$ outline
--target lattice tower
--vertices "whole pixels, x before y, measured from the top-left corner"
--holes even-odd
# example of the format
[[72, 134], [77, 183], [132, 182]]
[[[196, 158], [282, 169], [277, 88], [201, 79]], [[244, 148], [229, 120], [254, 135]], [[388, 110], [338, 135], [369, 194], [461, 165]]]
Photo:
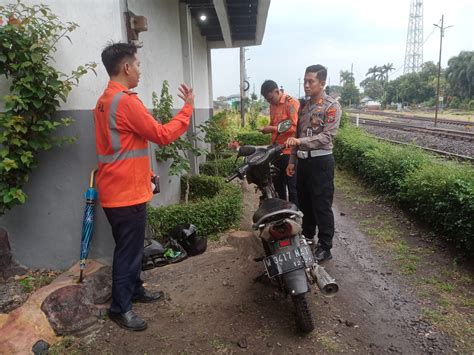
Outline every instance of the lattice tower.
[[411, 0], [407, 36], [404, 69], [404, 74], [414, 72], [420, 71], [423, 63], [423, 0]]

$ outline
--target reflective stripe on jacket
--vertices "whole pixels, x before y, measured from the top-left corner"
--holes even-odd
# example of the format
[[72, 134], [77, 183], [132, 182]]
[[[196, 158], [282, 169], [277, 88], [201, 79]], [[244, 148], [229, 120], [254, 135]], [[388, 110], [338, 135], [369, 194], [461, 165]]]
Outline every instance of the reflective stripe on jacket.
[[186, 132], [194, 108], [186, 103], [179, 113], [168, 123], [164, 125], [157, 122], [139, 99], [135, 93], [128, 91], [126, 87], [116, 82], [110, 81], [102, 96], [100, 97], [94, 110], [94, 115], [96, 138], [96, 148], [98, 159], [98, 172], [96, 176], [96, 180], [100, 203], [104, 207], [123, 207], [150, 201], [152, 197], [150, 178], [151, 174], [148, 146], [148, 140], [163, 146], [169, 144]]

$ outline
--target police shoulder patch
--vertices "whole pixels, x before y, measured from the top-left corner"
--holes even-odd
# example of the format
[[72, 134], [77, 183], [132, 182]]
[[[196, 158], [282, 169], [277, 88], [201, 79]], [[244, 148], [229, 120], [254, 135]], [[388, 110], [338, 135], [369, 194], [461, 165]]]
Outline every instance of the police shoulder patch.
[[335, 107], [331, 107], [327, 109], [326, 114], [327, 122], [333, 122], [335, 120], [337, 113], [337, 108]]

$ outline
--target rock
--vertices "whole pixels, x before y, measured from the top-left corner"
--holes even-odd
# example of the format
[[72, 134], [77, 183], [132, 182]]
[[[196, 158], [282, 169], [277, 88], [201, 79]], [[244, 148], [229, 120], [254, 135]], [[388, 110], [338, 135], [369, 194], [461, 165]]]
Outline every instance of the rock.
[[243, 338], [238, 341], [238, 345], [239, 347], [244, 349], [248, 347], [248, 344], [246, 338]]
[[34, 345], [33, 344], [32, 351], [34, 355], [38, 355], [47, 354], [48, 350], [50, 346], [49, 345], [46, 341], [42, 340], [38, 340]]
[[346, 214], [347, 213], [341, 212], [340, 211], [340, 216], [345, 216]]
[[59, 289], [50, 294], [42, 303], [41, 309], [46, 315], [50, 324], [57, 335], [67, 335], [79, 333], [96, 324], [98, 319], [96, 315], [98, 312], [90, 296], [86, 290], [82, 285], [70, 285]]
[[8, 233], [2, 228], [0, 228], [0, 280], [6, 280], [13, 276], [18, 275], [22, 275], [28, 272], [26, 268], [16, 263], [13, 259], [11, 248], [8, 237]]
[[104, 266], [97, 271], [91, 274], [86, 276], [83, 282], [85, 288], [88, 295], [94, 304], [102, 304], [107, 302], [111, 298], [112, 292], [112, 268], [109, 266]]
[[347, 327], [354, 327], [355, 325], [355, 323], [351, 321], [347, 320], [344, 322]]

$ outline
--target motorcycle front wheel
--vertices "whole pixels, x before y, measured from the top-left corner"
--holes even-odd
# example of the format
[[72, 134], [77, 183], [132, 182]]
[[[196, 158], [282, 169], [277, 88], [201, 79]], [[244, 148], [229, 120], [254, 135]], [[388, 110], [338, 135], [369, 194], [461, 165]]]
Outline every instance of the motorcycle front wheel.
[[293, 302], [295, 306], [296, 318], [296, 323], [299, 331], [303, 333], [309, 333], [314, 330], [314, 322], [311, 310], [308, 302], [306, 298], [307, 293], [303, 293], [295, 296], [292, 296]]

